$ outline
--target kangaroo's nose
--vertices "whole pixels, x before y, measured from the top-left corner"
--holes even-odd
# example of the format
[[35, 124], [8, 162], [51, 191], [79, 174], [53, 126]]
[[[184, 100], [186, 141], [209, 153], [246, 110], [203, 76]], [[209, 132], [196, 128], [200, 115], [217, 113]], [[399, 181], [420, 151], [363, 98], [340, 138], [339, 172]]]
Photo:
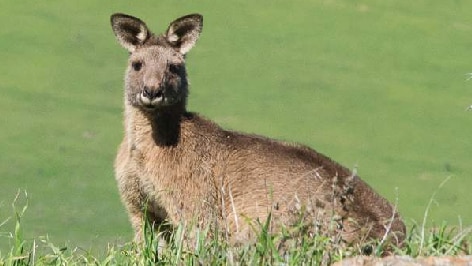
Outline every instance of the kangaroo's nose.
[[147, 98], [152, 101], [153, 100], [157, 98], [159, 98], [163, 96], [163, 92], [161, 88], [154, 88], [147, 86], [145, 86], [142, 92], [142, 96], [146, 98]]

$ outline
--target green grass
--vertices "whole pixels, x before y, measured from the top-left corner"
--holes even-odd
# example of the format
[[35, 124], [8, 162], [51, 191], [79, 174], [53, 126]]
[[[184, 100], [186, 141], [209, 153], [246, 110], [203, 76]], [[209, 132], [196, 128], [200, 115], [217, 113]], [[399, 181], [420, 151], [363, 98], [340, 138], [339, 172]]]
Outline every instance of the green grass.
[[[282, 252], [278, 245], [280, 240], [289, 235], [284, 232], [276, 234], [269, 233], [270, 215], [266, 222], [255, 225], [254, 230], [258, 233], [255, 243], [238, 246], [232, 246], [222, 237], [208, 235], [208, 231], [194, 228], [185, 223], [179, 225], [171, 232], [167, 245], [161, 245], [156, 231], [147, 223], [144, 229], [143, 244], [127, 243], [116, 245], [108, 245], [101, 254], [95, 255], [93, 250], [87, 250], [67, 245], [56, 245], [46, 237], [42, 237], [25, 240], [23, 233], [23, 227], [22, 220], [25, 216], [28, 205], [19, 205], [19, 199], [28, 198], [19, 193], [15, 199], [13, 206], [15, 214], [15, 230], [8, 235], [11, 243], [6, 253], [0, 253], [0, 266], [45, 265], [282, 265], [329, 265], [334, 262], [353, 256], [365, 254], [369, 246], [372, 257], [385, 255], [382, 243], [362, 243], [357, 246], [346, 247], [341, 243], [333, 239], [319, 235], [312, 237], [305, 234], [298, 237], [293, 241], [287, 242]], [[443, 256], [468, 255], [472, 254], [471, 244], [472, 228], [456, 228], [443, 223], [435, 229], [425, 232], [425, 227], [413, 226], [408, 233], [406, 241], [401, 248], [392, 248], [389, 254], [414, 257], [424, 256]], [[188, 237], [190, 234], [194, 236], [190, 241]], [[287, 228], [287, 230], [297, 230], [297, 228]]]
[[[131, 239], [131, 230], [115, 186], [112, 165], [116, 148], [122, 136], [122, 83], [127, 53], [116, 43], [109, 24], [109, 14], [119, 11], [139, 16], [157, 31], [162, 31], [173, 18], [192, 12], [200, 12], [205, 16], [203, 36], [188, 57], [188, 69], [192, 85], [188, 107], [229, 128], [304, 143], [326, 154], [350, 168], [356, 167], [362, 178], [390, 200], [399, 199], [399, 210], [411, 226], [421, 221], [430, 197], [444, 179], [452, 177], [436, 195], [428, 216], [429, 226], [447, 221], [451, 226], [472, 224], [472, 212], [469, 204], [472, 169], [470, 159], [472, 128], [472, 114], [464, 110], [472, 102], [472, 83], [465, 80], [472, 70], [470, 40], [472, 31], [471, 2], [463, 0], [375, 1], [322, 0], [318, 1], [211, 1], [185, 2], [145, 0], [138, 4], [127, 1], [68, 1], [26, 2], [5, 0], [0, 11], [0, 92], [0, 150], [0, 223], [10, 217], [10, 205], [19, 189], [28, 191], [30, 199], [27, 216], [20, 222], [24, 225], [23, 237], [28, 241], [42, 235], [59, 246], [105, 249], [108, 243], [122, 243]], [[2, 225], [6, 232], [14, 231], [14, 218]], [[0, 240], [0, 251], [9, 250], [9, 242]]]

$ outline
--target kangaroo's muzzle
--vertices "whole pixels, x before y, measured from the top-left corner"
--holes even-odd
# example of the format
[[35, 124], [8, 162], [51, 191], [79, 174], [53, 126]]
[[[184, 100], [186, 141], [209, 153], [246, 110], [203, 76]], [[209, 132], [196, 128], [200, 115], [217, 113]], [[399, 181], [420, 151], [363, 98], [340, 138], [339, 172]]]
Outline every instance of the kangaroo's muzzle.
[[164, 102], [165, 97], [164, 94], [164, 89], [159, 87], [160, 88], [153, 88], [146, 86], [145, 86], [142, 91], [139, 95], [139, 99], [143, 106], [148, 107], [155, 107], [161, 103]]

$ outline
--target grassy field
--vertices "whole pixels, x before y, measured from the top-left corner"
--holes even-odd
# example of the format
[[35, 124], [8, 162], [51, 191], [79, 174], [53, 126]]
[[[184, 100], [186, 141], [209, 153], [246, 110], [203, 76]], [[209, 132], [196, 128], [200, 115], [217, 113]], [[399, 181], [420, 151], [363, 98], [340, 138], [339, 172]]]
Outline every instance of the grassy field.
[[[127, 54], [116, 42], [110, 28], [109, 17], [113, 12], [124, 12], [143, 18], [153, 30], [162, 31], [175, 17], [194, 12], [202, 13], [205, 17], [203, 35], [188, 57], [188, 71], [192, 83], [189, 107], [228, 128], [304, 143], [326, 154], [350, 168], [356, 167], [361, 177], [393, 202], [398, 196], [399, 208], [407, 222], [422, 221], [428, 200], [437, 191], [428, 219], [432, 226], [445, 220], [450, 224], [472, 225], [469, 190], [472, 185], [472, 112], [464, 111], [472, 102], [472, 82], [466, 82], [467, 73], [472, 72], [472, 2], [463, 0], [375, 1], [371, 0], [261, 1], [142, 1], [138, 4], [127, 1], [44, 1], [28, 2], [5, 0], [0, 11], [0, 128], [0, 179], [0, 224], [12, 215], [11, 204], [18, 190], [26, 190], [29, 198], [28, 214], [23, 219], [25, 238], [48, 235], [53, 242], [85, 247], [105, 247], [107, 243], [130, 240], [131, 231], [115, 185], [112, 166], [116, 148], [122, 136], [122, 82]], [[0, 232], [11, 230], [14, 225], [12, 218], [0, 228]], [[9, 238], [0, 233], [0, 249]], [[449, 177], [449, 181], [437, 192], [438, 185]]]
[[[410, 228], [401, 248], [389, 246], [389, 241], [385, 239], [374, 242], [364, 242], [351, 246], [345, 246], [339, 239], [318, 235], [311, 236], [307, 234], [286, 238], [294, 235], [288, 232], [271, 234], [269, 229], [270, 218], [264, 222], [253, 225], [257, 236], [254, 243], [249, 243], [239, 246], [229, 245], [224, 236], [208, 236], [208, 229], [194, 228], [185, 222], [178, 225], [170, 232], [168, 244], [161, 246], [153, 227], [146, 223], [143, 229], [143, 243], [138, 244], [131, 242], [119, 244], [108, 244], [99, 255], [95, 255], [96, 250], [90, 250], [56, 245], [46, 237], [41, 237], [30, 240], [24, 239], [22, 220], [28, 205], [18, 206], [15, 222], [15, 230], [12, 235], [13, 243], [8, 251], [0, 254], [0, 266], [56, 265], [291, 265], [329, 265], [333, 263], [361, 255], [370, 254], [371, 258], [397, 255], [409, 259], [421, 257], [437, 257], [439, 265], [448, 264], [443, 260], [444, 256], [451, 258], [472, 254], [471, 237], [472, 228], [464, 229], [449, 226], [445, 223], [431, 231], [423, 226]], [[302, 224], [288, 228], [292, 233], [300, 230], [304, 230]], [[189, 235], [195, 236], [191, 242], [185, 237]], [[17, 199], [25, 196], [20, 193]]]

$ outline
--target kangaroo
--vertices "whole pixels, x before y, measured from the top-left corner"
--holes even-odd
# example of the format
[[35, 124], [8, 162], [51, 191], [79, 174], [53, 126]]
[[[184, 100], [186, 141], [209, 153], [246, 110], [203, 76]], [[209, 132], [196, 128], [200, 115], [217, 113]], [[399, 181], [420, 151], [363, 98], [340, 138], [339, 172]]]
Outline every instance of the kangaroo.
[[186, 55], [195, 44], [202, 30], [203, 18], [200, 14], [192, 14], [181, 17], [172, 22], [164, 33], [157, 35], [152, 33], [144, 22], [138, 18], [123, 14], [112, 14], [111, 19], [112, 29], [118, 41], [130, 54], [125, 77], [124, 118], [125, 133], [115, 161], [115, 174], [121, 197], [135, 232], [135, 241], [142, 241], [143, 227], [146, 220], [157, 226], [165, 224], [175, 226], [182, 222], [192, 222], [199, 227], [208, 226], [213, 231], [224, 232], [231, 243], [248, 243], [256, 237], [251, 223], [270, 221], [270, 229], [274, 232], [296, 225], [303, 224], [304, 234], [324, 234], [342, 239], [344, 243], [354, 244], [367, 240], [393, 239], [394, 244], [398, 245], [404, 240], [405, 226], [395, 207], [377, 193], [354, 173], [322, 154], [306, 146], [274, 140], [266, 137], [226, 130], [196, 113], [188, 112], [186, 108], [189, 86], [185, 63]]

